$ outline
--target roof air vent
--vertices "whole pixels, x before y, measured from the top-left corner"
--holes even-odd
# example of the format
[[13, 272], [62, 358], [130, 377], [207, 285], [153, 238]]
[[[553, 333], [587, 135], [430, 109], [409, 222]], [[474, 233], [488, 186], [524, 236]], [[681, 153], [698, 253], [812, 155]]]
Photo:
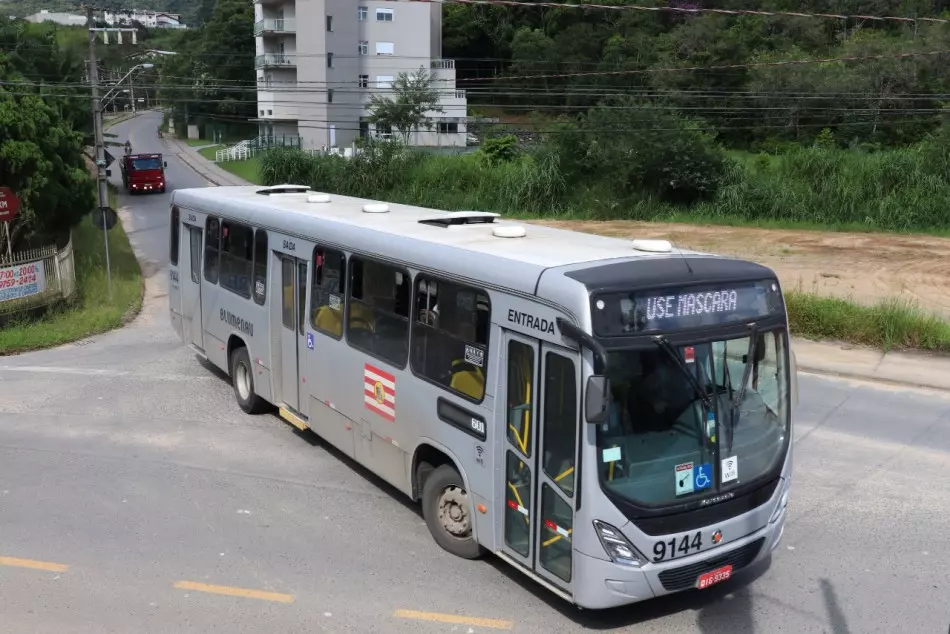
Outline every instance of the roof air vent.
[[669, 253], [672, 249], [672, 245], [668, 240], [654, 239], [637, 239], [633, 241], [632, 245], [635, 250], [647, 252], [660, 253]]
[[388, 213], [390, 209], [387, 203], [368, 203], [363, 206], [362, 211], [366, 213]]
[[493, 227], [492, 233], [495, 237], [504, 238], [518, 238], [525, 237], [526, 231], [524, 227], [519, 225], [501, 225]]
[[311, 194], [307, 199], [307, 203], [329, 203], [331, 200], [330, 195], [326, 194]]

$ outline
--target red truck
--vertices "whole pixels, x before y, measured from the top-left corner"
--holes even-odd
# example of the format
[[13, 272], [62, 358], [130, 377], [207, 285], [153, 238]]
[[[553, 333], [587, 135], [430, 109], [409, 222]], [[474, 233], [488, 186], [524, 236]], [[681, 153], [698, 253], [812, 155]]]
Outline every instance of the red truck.
[[127, 154], [123, 156], [120, 164], [124, 186], [129, 193], [155, 192], [164, 193], [166, 188], [164, 169], [168, 164], [162, 160], [162, 154]]

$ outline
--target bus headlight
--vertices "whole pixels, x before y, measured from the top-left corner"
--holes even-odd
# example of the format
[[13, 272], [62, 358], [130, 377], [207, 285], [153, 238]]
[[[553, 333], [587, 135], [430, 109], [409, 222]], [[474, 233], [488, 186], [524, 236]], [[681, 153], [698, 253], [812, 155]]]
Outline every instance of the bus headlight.
[[770, 523], [774, 523], [778, 518], [782, 511], [786, 508], [788, 504], [790, 479], [785, 479], [782, 486], [783, 486], [782, 494], [779, 502], [770, 520]]
[[598, 520], [593, 520], [593, 525], [603, 547], [608, 555], [614, 563], [639, 567], [644, 563], [645, 559], [629, 541], [625, 538], [621, 532], [614, 527]]

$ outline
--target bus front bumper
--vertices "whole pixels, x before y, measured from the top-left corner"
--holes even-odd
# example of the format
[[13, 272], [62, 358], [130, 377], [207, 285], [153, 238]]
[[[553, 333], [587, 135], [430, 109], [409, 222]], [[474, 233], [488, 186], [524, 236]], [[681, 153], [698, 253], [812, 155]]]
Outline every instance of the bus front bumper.
[[576, 577], [574, 588], [574, 603], [587, 609], [603, 609], [625, 605], [696, 588], [699, 576], [726, 565], [732, 565], [734, 575], [754, 566], [768, 558], [778, 545], [783, 535], [787, 510], [783, 509], [777, 518], [758, 531], [714, 550], [660, 564], [649, 563], [640, 568], [622, 566], [609, 561], [588, 556], [575, 551]]

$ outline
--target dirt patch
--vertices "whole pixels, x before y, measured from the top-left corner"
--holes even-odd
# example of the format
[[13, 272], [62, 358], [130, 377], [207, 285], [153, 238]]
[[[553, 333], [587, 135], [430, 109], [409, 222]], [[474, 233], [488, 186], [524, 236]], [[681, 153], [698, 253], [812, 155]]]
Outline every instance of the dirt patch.
[[921, 235], [872, 234], [805, 231], [622, 221], [543, 221], [539, 224], [622, 238], [665, 238], [680, 247], [745, 258], [773, 268], [784, 286], [868, 304], [887, 298], [901, 297], [916, 301], [923, 308], [950, 318], [950, 239]]

